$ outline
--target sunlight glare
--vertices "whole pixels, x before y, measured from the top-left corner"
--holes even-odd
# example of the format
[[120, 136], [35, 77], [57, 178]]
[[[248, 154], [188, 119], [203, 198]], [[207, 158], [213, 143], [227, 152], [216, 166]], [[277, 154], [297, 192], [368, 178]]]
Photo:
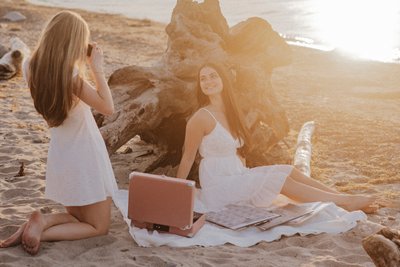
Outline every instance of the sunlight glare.
[[397, 0], [384, 0], [380, 1], [372, 0], [342, 0], [328, 1], [314, 0], [315, 8], [317, 29], [322, 37], [322, 41], [331, 44], [341, 50], [354, 56], [371, 59], [388, 60], [392, 58], [399, 36], [395, 36], [399, 26], [398, 15], [400, 11], [400, 2]]

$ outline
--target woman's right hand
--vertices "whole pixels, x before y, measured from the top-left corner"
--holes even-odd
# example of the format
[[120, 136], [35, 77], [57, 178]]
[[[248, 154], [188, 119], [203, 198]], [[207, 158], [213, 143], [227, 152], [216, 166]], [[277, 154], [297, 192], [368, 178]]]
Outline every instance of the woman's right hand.
[[91, 84], [84, 80], [83, 82], [82, 91], [79, 97], [81, 99], [87, 104], [101, 113], [105, 115], [111, 115], [114, 111], [114, 106], [111, 92], [106, 80], [103, 69], [103, 50], [95, 43], [90, 44], [93, 46], [91, 54], [87, 58], [87, 62], [92, 73], [93, 79], [96, 84], [94, 88]]
[[91, 42], [92, 47], [92, 51], [90, 56], [88, 57], [87, 58], [88, 63], [90, 68], [93, 73], [104, 73], [103, 68], [103, 53], [102, 49], [98, 46], [96, 42], [92, 43]]

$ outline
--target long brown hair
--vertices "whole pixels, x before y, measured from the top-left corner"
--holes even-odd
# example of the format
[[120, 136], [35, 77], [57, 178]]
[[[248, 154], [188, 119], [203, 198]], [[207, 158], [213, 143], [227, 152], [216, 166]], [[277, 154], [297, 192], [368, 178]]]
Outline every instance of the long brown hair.
[[50, 20], [42, 33], [37, 46], [32, 55], [29, 67], [29, 79], [28, 83], [35, 108], [43, 117], [47, 122], [50, 127], [56, 127], [61, 125], [67, 117], [69, 111], [74, 104], [75, 99], [74, 94], [79, 96], [82, 88], [82, 79], [79, 78], [74, 81], [72, 78], [75, 65], [78, 65], [82, 78], [84, 69], [84, 64], [89, 37], [89, 29], [86, 23], [79, 14], [68, 11], [61, 11]]
[[242, 145], [244, 141], [247, 145], [251, 145], [250, 144], [249, 132], [245, 125], [243, 115], [238, 106], [233, 92], [234, 88], [233, 76], [229, 70], [225, 66], [215, 63], [206, 63], [199, 68], [197, 75], [197, 98], [199, 107], [204, 107], [210, 103], [209, 97], [203, 93], [201, 89], [200, 82], [200, 72], [203, 68], [208, 67], [212, 68], [217, 72], [221, 79], [223, 84], [223, 89], [221, 93], [225, 109], [225, 115], [227, 119], [230, 130], [232, 131], [235, 137], [239, 138]]

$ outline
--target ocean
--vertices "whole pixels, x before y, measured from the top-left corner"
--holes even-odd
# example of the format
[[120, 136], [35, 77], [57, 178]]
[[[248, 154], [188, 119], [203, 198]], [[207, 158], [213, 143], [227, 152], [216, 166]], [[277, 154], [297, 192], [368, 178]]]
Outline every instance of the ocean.
[[[327, 51], [335, 49], [349, 56], [361, 59], [400, 63], [400, 0], [394, 0], [263, 0], [220, 0], [221, 9], [230, 26], [255, 16], [260, 17], [268, 21], [276, 31], [280, 33], [289, 43]], [[131, 18], [148, 19], [165, 23], [169, 22], [176, 0], [63, 0], [29, 0], [34, 4], [83, 9], [96, 12], [120, 14]]]

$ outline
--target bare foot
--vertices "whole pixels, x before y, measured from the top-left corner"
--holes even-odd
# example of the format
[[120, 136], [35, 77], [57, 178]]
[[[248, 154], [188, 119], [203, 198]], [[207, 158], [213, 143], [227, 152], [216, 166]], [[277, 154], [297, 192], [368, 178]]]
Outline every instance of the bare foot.
[[387, 199], [381, 198], [375, 201], [375, 202], [379, 207], [396, 208], [400, 208], [400, 202], [398, 199], [397, 201], [392, 199]]
[[389, 208], [400, 208], [400, 201], [397, 202], [393, 200], [386, 199], [380, 198], [382, 199], [376, 199], [373, 204], [372, 204], [366, 208], [360, 209], [366, 213], [374, 213], [380, 208], [386, 207]]
[[28, 222], [22, 235], [22, 246], [29, 254], [34, 255], [39, 251], [41, 235], [45, 224], [42, 214], [38, 211], [34, 211], [31, 215], [31, 216]]
[[373, 205], [376, 198], [371, 196], [357, 195], [349, 195], [347, 203], [346, 203], [340, 206], [349, 211], [361, 210], [367, 213], [372, 213], [374, 212], [379, 208]]
[[22, 235], [25, 229], [27, 223], [23, 223], [17, 231], [5, 240], [0, 242], [0, 248], [5, 248], [18, 245], [20, 244], [22, 239]]
[[368, 214], [371, 214], [377, 212], [379, 208], [379, 205], [373, 204], [369, 206], [361, 209], [364, 212]]

